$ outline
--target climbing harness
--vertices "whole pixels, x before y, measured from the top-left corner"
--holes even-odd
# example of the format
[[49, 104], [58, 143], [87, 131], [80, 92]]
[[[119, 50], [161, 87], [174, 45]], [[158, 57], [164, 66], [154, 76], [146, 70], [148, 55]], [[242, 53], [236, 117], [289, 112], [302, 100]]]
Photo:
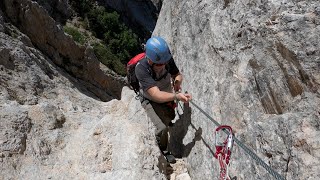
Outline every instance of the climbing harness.
[[[230, 126], [222, 125], [217, 128], [215, 132], [215, 145], [216, 151], [214, 157], [219, 160], [220, 170], [220, 180], [230, 180], [230, 178], [228, 174], [228, 169], [230, 164], [230, 160], [232, 149], [234, 142], [235, 141], [233, 139], [234, 135]], [[228, 131], [228, 135], [225, 135], [227, 134], [221, 131]]]
[[[269, 166], [260, 158], [251, 150], [246, 146], [239, 140], [235, 137], [233, 137], [234, 142], [240, 147], [251, 157], [259, 164], [267, 170], [275, 179], [280, 180], [285, 180], [285, 178], [283, 177]], [[202, 109], [192, 101], [189, 102], [193, 105], [201, 112], [210, 120], [217, 126], [221, 126], [220, 124], [211, 117]], [[221, 129], [228, 135], [231, 134], [226, 130]]]

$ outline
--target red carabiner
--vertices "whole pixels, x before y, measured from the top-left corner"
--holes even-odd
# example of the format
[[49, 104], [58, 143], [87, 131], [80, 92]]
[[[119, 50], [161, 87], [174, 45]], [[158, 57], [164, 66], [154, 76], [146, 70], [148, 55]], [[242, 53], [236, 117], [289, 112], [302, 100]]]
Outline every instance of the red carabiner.
[[[216, 146], [215, 158], [219, 160], [220, 168], [220, 179], [223, 180], [230, 179], [228, 175], [228, 166], [229, 166], [232, 149], [234, 142], [233, 137], [234, 135], [230, 126], [222, 125], [217, 128], [215, 132], [215, 148]], [[223, 133], [224, 134], [228, 135], [227, 136], [225, 139], [220, 139], [222, 133], [220, 132], [221, 130], [226, 131], [228, 131]], [[218, 137], [220, 141], [221, 140], [222, 140], [222, 142], [218, 142]]]

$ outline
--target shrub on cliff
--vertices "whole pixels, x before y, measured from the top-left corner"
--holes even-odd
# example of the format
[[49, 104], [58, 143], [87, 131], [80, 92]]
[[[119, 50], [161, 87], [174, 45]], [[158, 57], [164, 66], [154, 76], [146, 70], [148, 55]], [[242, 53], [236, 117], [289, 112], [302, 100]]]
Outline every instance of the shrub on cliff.
[[120, 60], [124, 64], [134, 55], [139, 51], [138, 37], [121, 22], [120, 21], [120, 17], [118, 13], [114, 11], [109, 13], [104, 7], [98, 6], [91, 10], [87, 15], [89, 23], [90, 29], [95, 33], [96, 37], [103, 40], [105, 45], [111, 49], [112, 53], [116, 55]]
[[73, 40], [81, 44], [82, 46], [86, 41], [86, 40], [85, 36], [81, 33], [75, 28], [66, 26], [64, 26], [64, 32], [66, 32], [68, 34], [72, 36]]
[[97, 57], [100, 61], [102, 63], [114, 71], [118, 74], [123, 76], [126, 74], [125, 67], [121, 62], [112, 52], [108, 47], [100, 43], [97, 43], [93, 45], [94, 51]]
[[94, 45], [96, 54], [100, 61], [111, 69], [112, 69], [117, 73], [123, 75], [125, 71], [124, 67], [128, 60], [140, 51], [139, 47], [138, 37], [128, 28], [125, 25], [121, 20], [120, 15], [115, 11], [105, 8], [101, 6], [93, 5], [94, 1], [88, 0], [70, 0], [70, 2], [75, 11], [84, 19], [87, 19], [89, 25], [89, 29], [93, 34], [95, 36], [103, 41], [103, 45]]

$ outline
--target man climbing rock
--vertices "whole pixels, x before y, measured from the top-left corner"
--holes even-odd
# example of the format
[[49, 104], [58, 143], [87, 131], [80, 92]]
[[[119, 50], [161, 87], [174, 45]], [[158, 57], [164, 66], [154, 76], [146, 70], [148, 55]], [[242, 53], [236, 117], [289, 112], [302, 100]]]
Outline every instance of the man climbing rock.
[[145, 58], [139, 61], [135, 68], [135, 73], [139, 82], [140, 86], [141, 101], [143, 106], [146, 110], [149, 117], [150, 117], [156, 128], [156, 136], [160, 149], [170, 163], [175, 162], [175, 158], [168, 150], [168, 129], [172, 122], [175, 116], [175, 99], [186, 103], [190, 101], [192, 97], [190, 94], [180, 92], [182, 80], [182, 76], [173, 59], [166, 41], [160, 37], [152, 37], [147, 42], [145, 46]]

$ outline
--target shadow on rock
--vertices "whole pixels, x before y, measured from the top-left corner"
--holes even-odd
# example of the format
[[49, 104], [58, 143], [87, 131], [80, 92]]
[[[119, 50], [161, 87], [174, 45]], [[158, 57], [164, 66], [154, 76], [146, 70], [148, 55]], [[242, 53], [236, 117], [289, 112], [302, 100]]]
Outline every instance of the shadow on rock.
[[[187, 157], [190, 153], [195, 144], [195, 142], [200, 140], [202, 139], [201, 134], [202, 136], [202, 128], [196, 129], [194, 125], [191, 122], [191, 109], [188, 104], [184, 104], [183, 107], [183, 114], [179, 114], [179, 118], [170, 129], [170, 137], [169, 150], [174, 156], [178, 158]], [[188, 131], [188, 127], [191, 125], [192, 128], [196, 130], [194, 137], [192, 141], [185, 145], [183, 142], [183, 140], [186, 135]]]

